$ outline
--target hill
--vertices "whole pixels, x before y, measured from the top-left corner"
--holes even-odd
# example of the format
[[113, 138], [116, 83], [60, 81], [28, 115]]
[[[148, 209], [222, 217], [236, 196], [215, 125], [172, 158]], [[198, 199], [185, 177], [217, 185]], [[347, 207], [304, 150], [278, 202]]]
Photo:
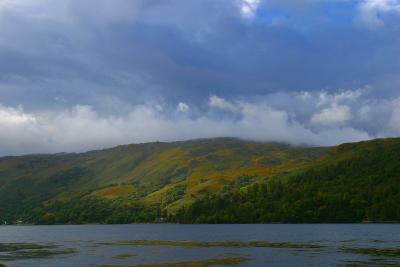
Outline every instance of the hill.
[[175, 217], [176, 221], [188, 223], [224, 223], [229, 222], [240, 223], [271, 222], [300, 223], [389, 222], [400, 222], [400, 139], [386, 139], [358, 143], [341, 145], [331, 151], [327, 156], [300, 170], [281, 177], [268, 179], [264, 182], [244, 187], [239, 187], [232, 191], [222, 194], [212, 195], [196, 201], [193, 205], [180, 209]]
[[[229, 138], [217, 138], [182, 142], [166, 143], [159, 142], [124, 146], [78, 154], [33, 155], [14, 157], [5, 157], [0, 159], [0, 220], [11, 222], [19, 220], [35, 223], [61, 223], [150, 221], [160, 217], [161, 213], [173, 213], [184, 205], [188, 205], [205, 196], [222, 192], [228, 186], [239, 179], [243, 185], [255, 183], [267, 176], [280, 175], [305, 167], [314, 160], [326, 154], [329, 149], [323, 148], [314, 148], [294, 147], [287, 145], [250, 142]], [[91, 214], [99, 210], [103, 210], [103, 214]]]
[[33, 155], [15, 157], [0, 158], [0, 220], [9, 222], [20, 221], [32, 223], [121, 223], [167, 221], [186, 223], [223, 223], [278, 222], [325, 222], [400, 221], [400, 139], [383, 139], [325, 148], [295, 147], [283, 144], [252, 142], [228, 138], [218, 138], [169, 143], [153, 143], [129, 145], [77, 154]]

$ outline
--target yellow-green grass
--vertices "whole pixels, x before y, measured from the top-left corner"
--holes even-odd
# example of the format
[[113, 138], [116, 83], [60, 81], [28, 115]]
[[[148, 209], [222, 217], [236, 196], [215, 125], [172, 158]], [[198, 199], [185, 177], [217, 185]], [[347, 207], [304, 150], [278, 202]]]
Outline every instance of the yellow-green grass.
[[111, 199], [121, 197], [126, 197], [135, 192], [136, 190], [134, 186], [130, 185], [114, 185], [116, 186], [112, 186], [101, 189], [92, 193], [91, 196], [102, 198]]

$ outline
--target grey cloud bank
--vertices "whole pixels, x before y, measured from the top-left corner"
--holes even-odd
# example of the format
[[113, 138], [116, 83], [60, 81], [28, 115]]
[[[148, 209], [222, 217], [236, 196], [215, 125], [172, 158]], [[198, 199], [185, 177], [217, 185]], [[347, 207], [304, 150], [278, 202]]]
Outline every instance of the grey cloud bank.
[[[334, 145], [344, 142], [355, 141], [400, 134], [400, 98], [390, 101], [369, 101], [363, 93], [356, 97], [360, 92], [347, 91], [339, 94], [330, 94], [323, 92], [282, 93], [267, 95], [255, 102], [247, 102], [240, 100], [230, 101], [214, 95], [209, 98], [207, 110], [200, 115], [193, 114], [188, 104], [178, 103], [176, 109], [168, 109], [158, 104], [146, 104], [134, 106], [128, 113], [122, 116], [102, 116], [90, 106], [78, 106], [62, 111], [47, 113], [35, 113], [25, 112], [21, 107], [13, 108], [4, 106], [0, 106], [0, 126], [3, 130], [0, 134], [2, 142], [0, 154], [20, 154], [37, 152], [83, 151], [113, 146], [121, 144], [160, 141], [171, 141], [210, 137], [235, 137], [253, 140], [281, 142], [308, 145]], [[282, 103], [292, 108], [281, 109]], [[380, 118], [379, 124], [375, 120], [376, 116]]]

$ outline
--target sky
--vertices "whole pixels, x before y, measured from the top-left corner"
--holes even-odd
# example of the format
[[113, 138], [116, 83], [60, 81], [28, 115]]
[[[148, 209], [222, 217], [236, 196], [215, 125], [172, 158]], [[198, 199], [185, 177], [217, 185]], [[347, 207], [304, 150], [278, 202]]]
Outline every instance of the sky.
[[112, 0], [0, 0], [0, 155], [17, 155], [35, 153], [78, 152], [124, 144], [160, 141], [171, 141], [217, 137], [233, 137], [266, 142], [282, 142], [298, 145], [326, 146], [369, 139], [400, 136], [400, 0]]

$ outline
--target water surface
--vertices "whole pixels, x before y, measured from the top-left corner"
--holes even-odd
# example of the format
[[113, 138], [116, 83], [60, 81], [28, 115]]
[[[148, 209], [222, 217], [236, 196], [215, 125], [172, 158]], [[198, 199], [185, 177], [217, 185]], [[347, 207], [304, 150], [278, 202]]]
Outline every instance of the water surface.
[[205, 266], [374, 266], [400, 266], [400, 224], [332, 224], [314, 225], [310, 224], [292, 225], [287, 224], [257, 225], [194, 225], [140, 224], [138, 225], [77, 225], [55, 226], [0, 226], [0, 262], [6, 266]]

